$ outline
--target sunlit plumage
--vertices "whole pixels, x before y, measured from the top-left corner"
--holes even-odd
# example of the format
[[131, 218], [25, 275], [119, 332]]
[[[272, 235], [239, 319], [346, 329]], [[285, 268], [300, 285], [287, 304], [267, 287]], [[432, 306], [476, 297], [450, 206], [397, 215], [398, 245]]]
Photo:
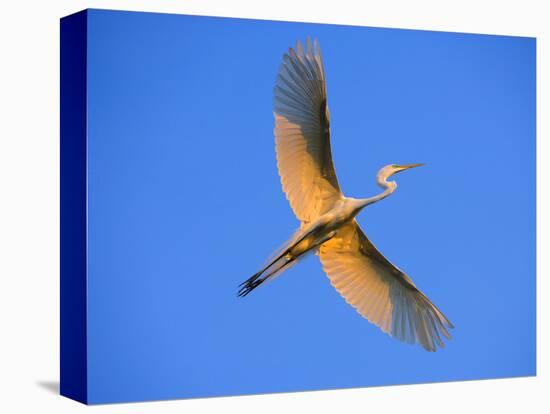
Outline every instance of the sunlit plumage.
[[276, 277], [310, 252], [316, 252], [332, 285], [359, 314], [390, 335], [402, 341], [421, 344], [428, 352], [444, 346], [443, 337], [450, 338], [448, 329], [454, 327], [441, 312], [414, 284], [409, 277], [385, 258], [368, 239], [354, 218], [364, 207], [381, 200], [393, 193], [397, 187], [396, 181], [388, 181], [391, 175], [422, 164], [397, 165], [393, 164], [382, 168], [377, 175], [377, 183], [385, 190], [376, 196], [364, 199], [345, 197], [339, 186], [332, 160], [330, 141], [330, 118], [327, 101], [324, 67], [318, 43], [307, 39], [305, 51], [299, 42], [284, 55], [275, 86], [274, 113], [277, 163], [283, 189], [296, 216], [301, 222], [300, 228], [282, 248], [271, 258], [263, 269], [241, 284], [238, 296], [245, 296], [263, 283]]

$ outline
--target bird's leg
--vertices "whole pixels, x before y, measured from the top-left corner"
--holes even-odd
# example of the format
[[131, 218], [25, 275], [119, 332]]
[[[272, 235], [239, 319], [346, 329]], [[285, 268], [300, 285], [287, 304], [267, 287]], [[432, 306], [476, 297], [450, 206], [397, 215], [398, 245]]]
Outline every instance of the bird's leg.
[[[280, 255], [266, 267], [241, 284], [237, 295], [241, 297], [248, 295], [253, 290], [277, 274], [281, 272], [292, 264], [303, 255], [317, 248], [322, 244], [332, 238], [336, 233], [336, 231], [331, 231], [316, 241], [307, 249], [294, 253], [292, 251], [299, 243], [305, 240], [307, 236], [311, 235], [313, 233], [308, 233], [290, 246]], [[269, 270], [266, 274], [265, 272]]]
[[[292, 261], [293, 259], [291, 255], [287, 253], [287, 254], [281, 257], [272, 262], [267, 266], [239, 285], [238, 296], [246, 296], [252, 290], [278, 271], [285, 265]], [[266, 274], [267, 270], [275, 265], [279, 261], [283, 260], [284, 258], [285, 262], [277, 269], [271, 271]]]
[[290, 260], [292, 256], [290, 253], [293, 248], [298, 244], [304, 240], [310, 233], [305, 233], [289, 246], [279, 255], [266, 266], [261, 270], [245, 281], [239, 285], [241, 287], [248, 284], [252, 283], [271, 267], [284, 257]]
[[244, 282], [240, 285], [241, 287], [238, 292], [238, 297], [243, 297], [249, 294], [253, 290], [259, 286], [273, 276], [281, 271], [295, 261], [299, 256], [292, 256], [289, 252], [288, 254], [280, 258], [269, 266], [268, 268], [274, 265], [279, 261], [283, 261], [279, 266], [272, 270], [262, 276], [265, 270], [257, 273], [253, 276]]
[[[283, 266], [288, 264], [296, 258], [291, 254], [291, 250], [298, 244], [304, 240], [310, 233], [309, 232], [301, 235], [297, 240], [293, 242], [286, 248], [273, 260], [261, 270], [239, 285], [238, 296], [245, 296], [262, 283], [269, 277], [281, 270]], [[266, 276], [264, 273], [284, 258], [285, 262], [284, 264], [274, 271], [269, 272]]]
[[315, 247], [318, 247], [327, 241], [331, 239], [336, 235], [336, 231], [331, 231], [317, 243]]

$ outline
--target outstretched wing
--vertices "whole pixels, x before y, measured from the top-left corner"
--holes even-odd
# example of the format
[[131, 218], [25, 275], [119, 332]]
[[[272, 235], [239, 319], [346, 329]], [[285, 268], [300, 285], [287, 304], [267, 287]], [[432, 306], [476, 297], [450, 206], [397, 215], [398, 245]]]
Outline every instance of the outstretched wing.
[[340, 229], [336, 236], [322, 245], [320, 249], [320, 257], [323, 267], [329, 278], [331, 283], [350, 305], [361, 315], [390, 335], [402, 341], [421, 344], [427, 351], [435, 351], [437, 347], [444, 347], [442, 336], [451, 339], [447, 328], [453, 328], [452, 324], [439, 310], [414, 284], [403, 272], [388, 261], [368, 239], [355, 220]]
[[317, 40], [313, 44], [307, 39], [305, 52], [299, 42], [284, 55], [277, 78], [274, 94], [275, 138], [278, 169], [284, 191], [296, 216], [303, 222], [310, 222], [330, 209], [342, 195], [335, 173], [332, 158], [330, 143], [329, 111], [327, 104], [324, 68], [320, 50]]

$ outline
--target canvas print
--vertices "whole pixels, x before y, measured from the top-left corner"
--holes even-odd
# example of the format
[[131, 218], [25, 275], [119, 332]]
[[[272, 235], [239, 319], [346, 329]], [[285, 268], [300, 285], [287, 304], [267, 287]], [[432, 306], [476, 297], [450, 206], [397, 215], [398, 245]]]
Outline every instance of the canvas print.
[[87, 10], [61, 19], [61, 394], [89, 404], [314, 390], [536, 375], [535, 86], [536, 40], [532, 38], [99, 10]]

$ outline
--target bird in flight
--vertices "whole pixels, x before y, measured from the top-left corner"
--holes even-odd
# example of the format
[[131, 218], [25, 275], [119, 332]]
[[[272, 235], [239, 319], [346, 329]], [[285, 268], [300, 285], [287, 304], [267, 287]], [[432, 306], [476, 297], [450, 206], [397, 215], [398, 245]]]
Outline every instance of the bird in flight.
[[332, 285], [359, 314], [391, 336], [408, 343], [417, 343], [430, 352], [444, 346], [443, 337], [450, 339], [448, 328], [453, 328], [452, 324], [436, 306], [420, 291], [406, 274], [382, 255], [365, 235], [355, 218], [362, 209], [391, 195], [397, 188], [396, 181], [387, 181], [395, 174], [423, 164], [388, 165], [379, 170], [376, 178], [377, 183], [384, 191], [370, 198], [360, 199], [344, 196], [339, 185], [332, 160], [330, 138], [330, 119], [327, 100], [324, 65], [317, 40], [312, 44], [308, 37], [304, 50], [299, 40], [284, 56], [278, 74], [274, 91], [275, 138], [277, 163], [283, 189], [294, 213], [301, 222], [301, 226], [286, 244], [276, 252], [263, 268], [240, 285], [238, 296], [245, 296], [264, 283], [273, 279], [311, 252], [317, 253]]

